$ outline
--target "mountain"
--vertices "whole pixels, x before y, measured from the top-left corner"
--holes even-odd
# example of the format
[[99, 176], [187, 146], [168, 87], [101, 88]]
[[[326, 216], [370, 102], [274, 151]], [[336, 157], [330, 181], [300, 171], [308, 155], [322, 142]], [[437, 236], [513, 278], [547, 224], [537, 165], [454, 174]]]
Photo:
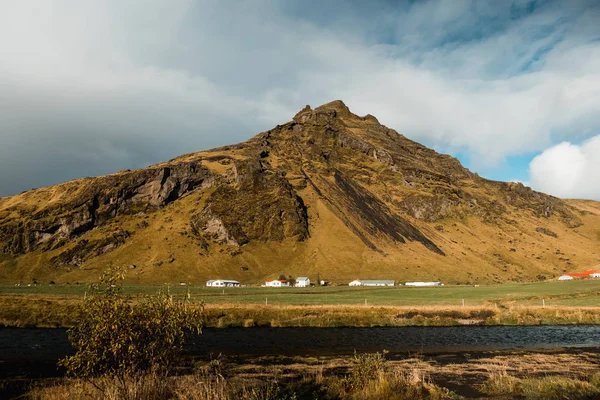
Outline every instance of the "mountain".
[[542, 280], [556, 277], [566, 271], [585, 269], [600, 263], [600, 203], [580, 200], [563, 200], [535, 191], [518, 183], [488, 181], [464, 168], [456, 158], [433, 151], [380, 124], [374, 116], [356, 116], [339, 100], [313, 109], [306, 105], [291, 121], [260, 134], [243, 143], [181, 156], [167, 162], [135, 171], [128, 170], [97, 178], [85, 178], [0, 199], [0, 281], [90, 281], [109, 265], [128, 266], [130, 282], [200, 282], [212, 278], [237, 279], [245, 283], [256, 283], [281, 275], [320, 277], [337, 283], [354, 279], [439, 280], [449, 283], [480, 283]]

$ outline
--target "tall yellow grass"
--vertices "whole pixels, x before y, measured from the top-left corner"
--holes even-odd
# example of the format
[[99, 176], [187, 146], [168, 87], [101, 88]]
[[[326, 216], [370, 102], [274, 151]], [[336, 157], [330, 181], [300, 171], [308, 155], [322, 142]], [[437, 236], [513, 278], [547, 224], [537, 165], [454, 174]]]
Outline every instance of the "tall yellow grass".
[[[472, 307], [450, 306], [395, 306], [345, 305], [268, 305], [246, 304], [208, 304], [205, 308], [205, 326], [218, 328], [263, 326], [268, 327], [362, 327], [385, 326], [444, 326], [467, 325], [529, 325], [600, 324], [600, 307], [534, 307], [521, 305], [497, 307], [492, 305]], [[77, 307], [81, 298], [64, 297], [18, 296], [5, 295], [0, 297], [0, 326], [21, 327], [71, 327], [77, 319]]]

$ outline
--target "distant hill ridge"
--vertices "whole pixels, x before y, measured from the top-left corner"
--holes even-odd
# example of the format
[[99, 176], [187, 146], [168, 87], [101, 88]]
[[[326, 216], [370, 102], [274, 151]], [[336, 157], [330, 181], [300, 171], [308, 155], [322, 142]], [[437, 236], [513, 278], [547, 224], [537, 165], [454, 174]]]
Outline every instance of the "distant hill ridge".
[[339, 100], [314, 108], [307, 106], [296, 114], [291, 121], [260, 134], [243, 143], [181, 156], [168, 162], [133, 171], [123, 171], [102, 177], [81, 179], [0, 199], [0, 279], [6, 281], [30, 280], [87, 281], [108, 265], [130, 266], [129, 280], [136, 282], [199, 282], [213, 278], [230, 278], [254, 284], [280, 275], [317, 276], [336, 282], [358, 278], [441, 281], [449, 283], [474, 283], [541, 280], [556, 277], [568, 270], [583, 269], [600, 263], [600, 202], [561, 199], [531, 190], [521, 184], [485, 180], [462, 166], [458, 160], [425, 147], [380, 124], [374, 116], [356, 116]]

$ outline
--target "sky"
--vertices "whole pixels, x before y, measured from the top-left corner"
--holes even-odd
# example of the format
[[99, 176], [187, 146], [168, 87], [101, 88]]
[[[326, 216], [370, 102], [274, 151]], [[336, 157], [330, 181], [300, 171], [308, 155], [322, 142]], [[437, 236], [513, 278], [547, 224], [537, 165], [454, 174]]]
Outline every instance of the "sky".
[[63, 0], [0, 0], [0, 197], [77, 178], [148, 166], [187, 153], [242, 141], [288, 120], [307, 103], [314, 107], [338, 98], [344, 101], [356, 115], [374, 114], [382, 124], [439, 151], [457, 156], [465, 166], [489, 179], [517, 181], [556, 196], [600, 199], [600, 0], [538, 1], [515, 0], [327, 1]]

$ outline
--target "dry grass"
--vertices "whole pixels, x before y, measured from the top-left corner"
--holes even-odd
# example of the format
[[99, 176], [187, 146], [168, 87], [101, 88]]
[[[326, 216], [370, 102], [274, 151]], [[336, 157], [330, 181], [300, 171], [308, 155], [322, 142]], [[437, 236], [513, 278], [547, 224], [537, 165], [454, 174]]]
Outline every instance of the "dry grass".
[[[544, 325], [567, 324], [600, 324], [600, 307], [533, 307], [519, 306], [497, 307], [407, 306], [308, 305], [289, 305], [225, 304], [207, 304], [205, 308], [205, 326], [218, 328], [237, 327], [361, 327], [388, 326], [445, 326], [468, 325]], [[80, 296], [8, 295], [1, 295], [0, 300], [0, 326], [21, 327], [71, 327], [77, 317], [78, 304], [82, 301]]]
[[597, 365], [586, 363], [581, 360], [569, 355], [559, 355], [554, 357], [546, 355], [535, 354], [522, 357], [516, 362], [506, 359], [496, 359], [494, 363], [487, 364], [488, 378], [481, 387], [481, 391], [489, 395], [517, 397], [528, 399], [551, 400], [566, 399], [570, 400], [600, 398], [600, 376]]
[[44, 328], [67, 327], [71, 327], [75, 323], [78, 307], [80, 303], [80, 298], [75, 299], [68, 296], [56, 296], [45, 298], [38, 296], [20, 296], [4, 295], [0, 297], [0, 326], [15, 327], [40, 327]]
[[481, 390], [488, 395], [518, 397], [528, 399], [551, 400], [555, 399], [557, 400], [566, 399], [570, 400], [600, 398], [600, 386], [595, 377], [590, 381], [571, 377], [557, 376], [549, 376], [538, 378], [519, 378], [509, 375], [505, 372], [494, 372], [490, 374], [489, 380], [483, 384]]
[[123, 380], [104, 378], [89, 381], [75, 380], [65, 380], [62, 384], [32, 391], [28, 396], [31, 400], [66, 400], [84, 398], [95, 400], [162, 400], [166, 399], [179, 400], [232, 400], [237, 399], [260, 400], [282, 400], [295, 398], [285, 394], [285, 389], [276, 381], [263, 383], [257, 382], [228, 382], [225, 378], [218, 376], [188, 375], [169, 378], [148, 374], [129, 377]]
[[449, 399], [457, 397], [446, 389], [437, 386], [429, 381], [428, 377], [418, 370], [400, 370], [395, 369], [388, 371], [380, 370], [359, 385], [349, 385], [352, 375], [348, 377], [324, 377], [321, 372], [306, 374], [291, 382], [280, 380], [274, 375], [261, 380], [238, 377], [227, 379], [220, 375], [197, 374], [166, 378], [150, 374], [130, 377], [123, 380], [111, 378], [101, 378], [88, 381], [68, 379], [57, 385], [33, 390], [27, 397], [33, 400], [64, 400], [76, 398], [88, 398], [94, 400], [160, 400], [164, 399], [183, 400], [235, 400], [239, 399], [256, 400], [329, 399], [347, 399], [366, 400], [371, 399], [388, 400]]

